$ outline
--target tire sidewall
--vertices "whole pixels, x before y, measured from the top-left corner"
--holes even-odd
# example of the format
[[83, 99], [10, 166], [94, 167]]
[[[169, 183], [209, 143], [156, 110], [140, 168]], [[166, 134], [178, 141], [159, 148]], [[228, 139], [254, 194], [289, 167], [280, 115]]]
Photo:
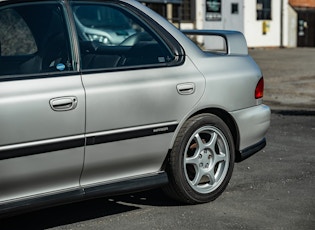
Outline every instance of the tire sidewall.
[[[223, 192], [227, 185], [231, 177], [233, 171], [235, 156], [234, 145], [232, 136], [230, 131], [226, 124], [218, 117], [214, 115], [210, 114], [202, 114], [188, 120], [186, 124], [181, 128], [180, 133], [184, 135], [178, 135], [177, 145], [173, 150], [174, 158], [177, 163], [173, 163], [174, 170], [178, 172], [177, 176], [178, 176], [177, 180], [178, 184], [183, 190], [183, 195], [187, 197], [187, 200], [195, 201], [192, 203], [202, 203], [211, 201], [215, 199]], [[215, 190], [211, 192], [206, 194], [200, 193], [194, 190], [190, 185], [186, 178], [184, 160], [186, 147], [191, 137], [195, 132], [197, 130], [205, 126], [212, 126], [220, 130], [220, 131], [224, 136], [228, 144], [229, 154], [229, 163], [227, 172], [224, 179], [221, 183]]]

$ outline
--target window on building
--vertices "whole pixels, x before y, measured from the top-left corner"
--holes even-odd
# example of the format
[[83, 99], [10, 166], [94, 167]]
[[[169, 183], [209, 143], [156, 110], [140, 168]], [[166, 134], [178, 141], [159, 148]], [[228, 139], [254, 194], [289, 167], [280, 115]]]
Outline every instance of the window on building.
[[174, 21], [189, 22], [194, 22], [195, 20], [195, 1], [193, 0], [183, 0], [181, 4], [173, 4], [173, 5], [172, 13]]
[[231, 6], [231, 14], [238, 14], [239, 12], [239, 4], [237, 3], [232, 3]]
[[148, 3], [145, 5], [162, 16], [166, 18], [166, 6], [165, 4], [157, 3]]
[[195, 1], [191, 0], [183, 0], [183, 2], [181, 6], [182, 18], [183, 21], [194, 21], [195, 19], [195, 15], [194, 11], [195, 7]]
[[257, 12], [257, 20], [271, 20], [271, 0], [257, 0], [257, 4], [256, 8]]
[[220, 21], [222, 16], [221, 15], [221, 0], [206, 0], [206, 20], [209, 21]]

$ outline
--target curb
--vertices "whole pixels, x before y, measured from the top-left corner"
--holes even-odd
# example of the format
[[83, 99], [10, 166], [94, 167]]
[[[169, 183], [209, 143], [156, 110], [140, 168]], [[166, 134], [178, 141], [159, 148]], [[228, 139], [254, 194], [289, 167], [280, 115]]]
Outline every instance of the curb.
[[287, 116], [315, 116], [315, 111], [313, 110], [292, 110], [288, 109], [286, 110], [276, 109], [272, 109], [271, 107], [271, 113], [276, 114]]

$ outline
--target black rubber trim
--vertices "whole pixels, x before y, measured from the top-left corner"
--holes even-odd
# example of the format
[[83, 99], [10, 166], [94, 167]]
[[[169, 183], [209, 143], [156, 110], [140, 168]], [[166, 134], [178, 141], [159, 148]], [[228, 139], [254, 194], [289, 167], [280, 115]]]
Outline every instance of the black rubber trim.
[[78, 139], [72, 140], [62, 141], [54, 143], [43, 144], [26, 147], [16, 148], [8, 150], [0, 150], [0, 160], [2, 160], [14, 158], [27, 156], [45, 153], [50, 152], [57, 151], [74, 148], [81, 147], [85, 146], [85, 138], [83, 137]]
[[143, 137], [157, 135], [174, 132], [176, 130], [177, 126], [178, 125], [171, 125], [169, 126], [164, 126], [146, 129], [140, 130], [132, 131], [121, 133], [112, 134], [108, 134], [97, 136], [88, 137], [86, 146], [91, 145], [100, 144], [105, 143], [119, 141], [130, 139]]
[[75, 190], [62, 192], [57, 194], [52, 195], [42, 196], [35, 198], [27, 199], [19, 201], [5, 203], [0, 205], [0, 218], [11, 216], [22, 213], [41, 209], [76, 202], [100, 197], [104, 197], [108, 196], [125, 194], [130, 192], [148, 190], [168, 183], [168, 178], [166, 172], [163, 171], [154, 175], [150, 175], [145, 177], [108, 184], [105, 184], [100, 186], [85, 188], [79, 188]]
[[121, 182], [114, 183], [101, 185], [84, 189], [86, 198], [94, 198], [98, 197], [107, 196], [120, 195], [136, 191], [148, 190], [149, 189], [155, 188], [168, 183], [168, 177], [166, 173], [167, 172], [161, 172], [161, 173], [142, 178], [137, 178]]
[[61, 72], [50, 72], [29, 74], [25, 75], [21, 74], [8, 75], [4, 75], [0, 76], [0, 82], [16, 81], [31, 80], [39, 79], [56, 78], [62, 78], [70, 76], [77, 76], [81, 74], [79, 72], [71, 71], [64, 72], [60, 71]]
[[168, 63], [157, 63], [155, 64], [138, 65], [132, 66], [121, 66], [104, 68], [96, 69], [85, 69], [81, 70], [82, 74], [87, 74], [102, 73], [106, 74], [107, 73], [116, 72], [121, 71], [121, 72], [125, 71], [138, 70], [152, 69], [159, 68], [164, 68], [169, 66]]
[[266, 145], [266, 140], [264, 137], [262, 140], [255, 144], [243, 150], [239, 151], [239, 153], [235, 160], [236, 162], [240, 162], [248, 158], [264, 148]]
[[6, 217], [16, 215], [27, 211], [28, 212], [49, 207], [57, 206], [58, 205], [67, 204], [82, 200], [84, 197], [84, 190], [78, 188], [77, 190], [67, 191], [60, 193], [52, 195], [43, 196], [35, 198], [27, 199], [20, 201], [15, 201], [3, 204], [0, 205], [0, 217]]
[[[34, 155], [63, 150], [85, 146], [85, 138], [83, 137], [78, 139], [72, 140], [63, 141], [52, 143], [43, 144], [26, 147], [15, 148], [8, 150], [0, 150], [0, 160], [4, 160], [9, 159]], [[162, 126], [158, 127], [126, 132], [113, 134], [104, 134], [106, 135], [88, 137], [87, 140], [86, 145], [92, 145], [105, 143], [125, 140], [130, 139], [143, 137], [157, 135], [174, 132], [178, 125], [171, 125], [169, 126]]]

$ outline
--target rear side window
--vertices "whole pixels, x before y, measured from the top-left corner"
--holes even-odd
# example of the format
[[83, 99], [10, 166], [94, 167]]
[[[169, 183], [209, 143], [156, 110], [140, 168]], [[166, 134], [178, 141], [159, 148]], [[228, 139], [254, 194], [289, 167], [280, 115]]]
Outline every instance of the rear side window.
[[9, 75], [25, 75], [52, 72], [60, 72], [72, 70], [72, 62], [70, 50], [70, 45], [62, 8], [61, 4], [45, 3], [26, 3], [0, 8], [0, 78], [5, 78]]
[[80, 47], [81, 55], [81, 67], [83, 70], [104, 69], [113, 69], [128, 67], [137, 67], [151, 65], [155, 66], [159, 65], [163, 65], [174, 60], [174, 56], [168, 47], [158, 35], [149, 25], [144, 23], [137, 15], [115, 4], [106, 4], [102, 3], [98, 4], [78, 3], [72, 5]]

